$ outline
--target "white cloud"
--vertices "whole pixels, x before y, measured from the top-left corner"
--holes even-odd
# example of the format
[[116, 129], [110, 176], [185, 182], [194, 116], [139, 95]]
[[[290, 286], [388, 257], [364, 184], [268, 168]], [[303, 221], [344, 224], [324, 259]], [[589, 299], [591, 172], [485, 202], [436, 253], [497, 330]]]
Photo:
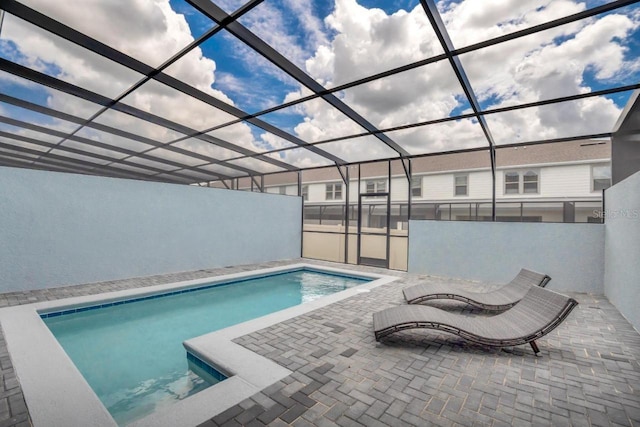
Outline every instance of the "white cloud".
[[[109, 0], [67, 0], [64, 5], [46, 0], [28, 0], [29, 6], [134, 57], [152, 65], [159, 65], [194, 39], [184, 17], [172, 10], [168, 0]], [[110, 97], [115, 97], [139, 80], [142, 76], [14, 17], [6, 15], [1, 38], [16, 44], [18, 50], [13, 59], [74, 84]], [[230, 121], [236, 118], [157, 82], [151, 81], [122, 101], [129, 105], [199, 130]], [[211, 87], [215, 79], [216, 63], [202, 55], [201, 49], [195, 49], [166, 70], [171, 75], [229, 104], [234, 103], [226, 94]], [[108, 114], [99, 118], [98, 122], [163, 141], [172, 140], [180, 134], [122, 114]], [[50, 107], [85, 117], [96, 111], [100, 107], [50, 89], [45, 89], [49, 94], [47, 103]], [[251, 133], [247, 125], [241, 125], [225, 136], [230, 141], [254, 150], [259, 142], [247, 138]], [[207, 143], [196, 146], [200, 154], [215, 156], [225, 151]], [[88, 130], [91, 139], [108, 143], [114, 139], [109, 135]], [[140, 148], [137, 142], [118, 140], [119, 146], [133, 149]], [[176, 160], [179, 155], [164, 153], [168, 159]], [[6, 43], [2, 50], [8, 51]]]
[[215, 3], [230, 15], [232, 13], [241, 7], [246, 3], [246, 0], [219, 0]]
[[476, 121], [469, 119], [455, 121], [446, 122], [429, 126], [411, 128], [390, 132], [388, 135], [395, 141], [407, 149], [410, 154], [420, 154], [479, 147], [489, 145], [483, 135], [481, 127]]
[[[590, 72], [601, 82], [615, 79], [621, 74], [637, 68], [637, 63], [626, 61], [623, 42], [638, 25], [639, 17], [610, 14], [604, 17], [581, 21], [461, 56], [463, 64], [478, 97], [497, 106], [512, 105], [591, 91], [583, 75]], [[329, 45], [322, 45], [307, 62], [308, 71], [329, 86], [340, 84], [384, 70], [438, 54], [440, 47], [420, 5], [409, 12], [399, 11], [390, 15], [379, 9], [366, 9], [352, 0], [336, 0], [336, 10], [324, 21], [338, 33]], [[463, 94], [446, 60], [431, 65], [348, 89], [339, 94], [347, 104], [380, 129], [447, 116], [465, 106], [458, 103]], [[462, 46], [515, 31], [583, 10], [584, 3], [567, 0], [505, 0], [493, 2], [467, 0], [441, 7], [445, 23], [456, 45]], [[490, 126], [497, 140], [504, 143], [610, 131], [621, 109], [609, 100], [590, 98], [575, 102], [507, 114], [491, 116]], [[441, 125], [396, 132], [389, 135], [412, 153], [462, 148], [487, 144], [477, 126], [468, 121], [455, 121]], [[307, 107], [305, 121], [295, 128], [299, 135], [317, 140], [323, 135], [347, 134], [348, 122], [339, 120], [326, 111]], [[345, 144], [343, 154], [349, 156], [349, 147]]]
[[[636, 66], [624, 60], [626, 48], [618, 41], [625, 39], [639, 24], [627, 16], [611, 14], [599, 19], [590, 19], [580, 23], [541, 33], [530, 39], [525, 38], [470, 53], [461, 58], [474, 89], [482, 100], [492, 100], [492, 106], [499, 107], [589, 92], [594, 90], [585, 79], [585, 73], [592, 73], [600, 83], [605, 83]], [[571, 136], [610, 131], [622, 110], [607, 98], [589, 98], [578, 101], [492, 116], [488, 121], [498, 143], [505, 143]]]
[[45, 0], [25, 0], [23, 3], [114, 48], [153, 66], [159, 65], [193, 40], [187, 22], [183, 16], [175, 13], [171, 8], [168, 0], [67, 0], [63, 3]]
[[[328, 88], [439, 54], [443, 51], [421, 6], [389, 14], [380, 9], [367, 9], [353, 0], [335, 0], [335, 9], [323, 21], [308, 4], [291, 0], [282, 0], [281, 9], [266, 1], [241, 19], [244, 24]], [[467, 54], [461, 58], [478, 98], [497, 107], [591, 91], [586, 74], [601, 82], [614, 82], [639, 69], [637, 60], [627, 60], [624, 43], [640, 21], [639, 15], [607, 14]], [[172, 11], [168, 0], [67, 0], [63, 4], [46, 0], [29, 0], [26, 4], [150, 65], [159, 65], [194, 39], [183, 16]], [[336, 95], [379, 129], [448, 116], [466, 106], [460, 104], [462, 91], [447, 61], [443, 61], [343, 91]], [[108, 96], [116, 96], [141, 77], [135, 73], [59, 39], [7, 15], [1, 35], [18, 46], [19, 52], [4, 51], [27, 65]], [[585, 3], [571, 0], [466, 0], [441, 6], [444, 21], [456, 46], [463, 46], [584, 10]], [[608, 99], [586, 99], [576, 102], [487, 117], [493, 133], [500, 142], [512, 142], [598, 132], [616, 119], [621, 109]], [[239, 77], [218, 72], [215, 61], [204, 56], [198, 48], [168, 68], [167, 73], [231, 105], [233, 95], [263, 97], [264, 106], [310, 94], [305, 88], [292, 91], [291, 79], [250, 49], [234, 41], [233, 51], [255, 74], [265, 73], [284, 83], [289, 91], [279, 99], [245, 90]], [[228, 121], [233, 117], [153, 81], [125, 99], [128, 104], [200, 130]], [[442, 125], [395, 132], [389, 135], [414, 154], [487, 144], [472, 121], [454, 121]], [[309, 142], [362, 133], [363, 129], [321, 99], [301, 104], [294, 109], [305, 118], [293, 128], [296, 135]], [[218, 137], [256, 151], [287, 147], [292, 144], [272, 135], [255, 132], [244, 123], [215, 132]], [[164, 141], [173, 139], [177, 134], [116, 114], [102, 116], [98, 121]], [[367, 156], [386, 156], [388, 149], [369, 137], [370, 143], [335, 143], [318, 146], [347, 159], [359, 158], [364, 147]], [[48, 106], [79, 115], [88, 108], [85, 102], [49, 89]], [[273, 155], [300, 166], [310, 166], [319, 160], [307, 151], [298, 149]], [[230, 152], [190, 139], [181, 145], [205, 155], [231, 157]], [[257, 164], [253, 161], [239, 161], [241, 165]], [[235, 9], [228, 1], [223, 7]]]
[[[337, 34], [329, 46], [323, 45], [306, 64], [309, 72], [329, 87], [342, 84], [392, 68], [404, 65], [442, 53], [442, 49], [421, 6], [417, 6], [409, 12], [402, 10], [390, 15], [379, 9], [366, 9], [352, 0], [337, 0], [335, 10], [325, 21]], [[460, 106], [455, 96], [463, 93], [447, 61], [441, 61], [430, 65], [345, 90], [339, 94], [343, 101], [375, 126], [379, 128], [386, 128], [448, 116], [451, 111]], [[364, 132], [365, 130], [331, 108], [324, 102], [319, 104], [303, 103], [307, 119], [294, 129], [304, 139], [314, 141]], [[331, 149], [336, 155], [349, 159], [357, 155], [358, 144], [332, 144]], [[408, 136], [415, 135], [416, 131], [403, 134], [402, 142], [410, 152], [423, 145], [424, 141]], [[457, 130], [455, 122], [449, 125], [455, 133], [461, 134], [463, 130]], [[378, 151], [381, 156], [386, 154], [386, 148]], [[371, 144], [366, 149], [372, 149]]]
[[354, 0], [336, 0], [334, 12], [325, 19], [326, 24], [336, 35], [329, 46], [322, 44], [312, 58], [306, 61], [306, 66], [309, 73], [329, 87], [342, 84], [383, 71], [433, 56], [442, 52], [426, 15], [419, 5], [409, 12], [401, 10], [390, 16], [380, 9], [368, 9], [360, 5]]
[[[333, 164], [334, 162], [309, 150], [302, 148], [297, 148], [284, 152], [267, 154], [268, 156], [281, 161], [286, 161], [295, 166], [301, 168], [308, 168]], [[322, 149], [322, 146], [317, 147]]]
[[353, 162], [373, 160], [383, 158], [389, 158], [398, 157], [398, 153], [377, 138], [377, 137], [370, 135], [360, 137], [317, 145], [318, 147], [328, 152], [336, 155], [348, 162]]
[[261, 139], [264, 143], [264, 147], [270, 150], [276, 150], [294, 146], [296, 145], [276, 135], [269, 133], [265, 133], [261, 135]]
[[11, 15], [6, 15], [3, 22], [2, 35], [3, 45], [12, 42], [18, 46], [19, 51], [14, 53], [10, 59], [46, 74], [53, 75], [65, 81], [88, 89], [103, 95], [113, 97], [119, 94], [143, 76], [93, 53], [84, 51], [78, 46]]
[[502, 144], [541, 140], [610, 132], [619, 116], [620, 111], [611, 99], [599, 97], [513, 111], [487, 116], [487, 121], [497, 144]]
[[[278, 105], [282, 102], [283, 92], [299, 86], [296, 80], [277, 67], [268, 60], [227, 32], [217, 35], [215, 50], [225, 50], [224, 57], [220, 61], [225, 72], [216, 71], [216, 79], [214, 87], [218, 88], [220, 92], [237, 101], [240, 107], [250, 112], [255, 112]], [[173, 65], [165, 71], [171, 75]], [[240, 74], [230, 77], [235, 71]]]
[[582, 11], [585, 7], [584, 3], [571, 0], [500, 0], [489, 2], [478, 0], [465, 0], [458, 3], [452, 3], [446, 6], [441, 6], [442, 15], [451, 39], [456, 47], [461, 47], [510, 33]]
[[[619, 15], [609, 15], [597, 20], [589, 20], [581, 23], [580, 27], [572, 26], [573, 31], [567, 32], [568, 28], [562, 28], [537, 34], [531, 38], [521, 38], [499, 45], [466, 54], [460, 57], [474, 88], [481, 99], [493, 96], [505, 101], [529, 102], [589, 91], [583, 77], [586, 70], [596, 70], [595, 77], [602, 80], [613, 78], [618, 71], [625, 67], [624, 54], [625, 48], [618, 43], [616, 39], [624, 39], [631, 30], [639, 24], [625, 16]], [[564, 36], [561, 42], [556, 41], [559, 35]]]
[[322, 20], [314, 14], [314, 10], [313, 3], [307, 3], [296, 0], [284, 0], [284, 3], [298, 20], [305, 34], [304, 40], [306, 49], [315, 49], [316, 47], [328, 44], [328, 38]]
[[299, 124], [294, 128], [295, 132], [305, 141], [312, 142], [361, 133], [365, 130], [363, 129], [338, 110], [330, 106], [327, 102], [322, 99], [315, 99], [299, 105], [299, 109], [306, 115], [305, 120]]
[[[336, 0], [334, 12], [325, 19], [326, 25], [337, 34], [329, 44], [320, 45], [312, 57], [306, 61], [306, 70], [327, 88], [436, 55], [442, 51], [423, 9], [419, 6], [408, 12], [401, 10], [390, 16], [380, 9], [366, 9], [352, 0]], [[338, 94], [344, 102], [379, 128], [399, 125], [447, 115], [449, 111], [458, 105], [451, 91], [458, 84], [451, 74], [433, 71], [441, 68], [450, 69], [447, 63], [431, 65], [426, 73], [424, 69], [412, 71], [344, 91]], [[306, 118], [295, 129], [296, 134], [305, 140], [311, 142], [361, 133], [366, 131], [322, 100], [302, 103], [300, 107]], [[368, 144], [353, 140], [320, 145], [319, 147], [349, 161], [385, 157], [394, 153], [374, 137], [367, 138]], [[294, 99], [307, 93], [298, 93], [293, 96], [289, 95], [286, 100]], [[435, 100], [433, 95], [434, 90], [442, 95]], [[437, 103], [421, 108], [429, 103], [429, 98]], [[437, 82], [437, 76], [443, 77]]]
[[282, 4], [271, 2], [263, 2], [252, 11], [240, 19], [241, 23], [299, 67], [303, 69], [306, 59], [310, 57], [318, 46], [327, 45], [327, 36], [321, 20], [314, 13], [313, 4], [294, 0], [283, 0]]

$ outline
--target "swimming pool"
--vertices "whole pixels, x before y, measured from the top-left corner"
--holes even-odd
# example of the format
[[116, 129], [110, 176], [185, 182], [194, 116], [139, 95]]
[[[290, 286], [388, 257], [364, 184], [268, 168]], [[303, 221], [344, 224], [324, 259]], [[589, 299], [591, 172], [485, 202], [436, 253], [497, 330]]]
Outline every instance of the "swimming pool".
[[300, 304], [371, 281], [371, 279], [334, 274], [306, 269], [224, 283], [209, 284], [162, 294], [56, 311], [41, 314], [44, 321], [79, 370], [119, 425], [126, 425], [153, 412], [158, 408], [190, 396], [220, 381], [224, 377], [203, 369], [199, 360], [192, 355], [188, 357], [182, 344], [185, 340]]
[[122, 301], [156, 298], [157, 294], [184, 292], [209, 284], [217, 285], [296, 270], [307, 269], [358, 278], [365, 278], [372, 281], [333, 294], [186, 340], [182, 344], [188, 352], [227, 375], [227, 379], [174, 403], [160, 407], [154, 412], [131, 423], [128, 427], [190, 427], [201, 424], [217, 414], [243, 401], [293, 373], [284, 367], [234, 342], [235, 339], [337, 302], [367, 292], [379, 286], [396, 281], [397, 277], [307, 263], [293, 263], [286, 265], [258, 270], [231, 271], [223, 275], [187, 281], [39, 302], [0, 309], [0, 321], [13, 366], [24, 395], [34, 427], [58, 425], [67, 427], [91, 425], [117, 427], [116, 422], [46, 325], [40, 316], [72, 311], [81, 312], [88, 307], [120, 305]]

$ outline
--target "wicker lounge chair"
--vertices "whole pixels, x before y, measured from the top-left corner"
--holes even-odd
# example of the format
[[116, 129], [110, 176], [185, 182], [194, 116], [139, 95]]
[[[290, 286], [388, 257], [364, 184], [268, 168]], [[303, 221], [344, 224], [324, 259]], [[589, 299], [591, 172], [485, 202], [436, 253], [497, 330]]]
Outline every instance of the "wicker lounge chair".
[[464, 302], [486, 310], [495, 311], [500, 311], [510, 308], [523, 298], [531, 286], [537, 286], [544, 287], [552, 279], [547, 275], [531, 271], [523, 268], [513, 280], [507, 284], [496, 290], [488, 292], [476, 292], [453, 288], [449, 285], [439, 284], [422, 284], [409, 287], [403, 290], [405, 298], [409, 304], [414, 304], [429, 300], [440, 299], [452, 299]]
[[529, 343], [536, 354], [539, 350], [535, 340], [549, 333], [563, 321], [578, 303], [574, 299], [534, 285], [519, 303], [506, 311], [492, 316], [471, 316], [453, 313], [433, 307], [417, 305], [405, 305], [389, 308], [373, 314], [374, 333], [377, 341], [388, 335], [402, 330], [416, 328], [428, 328], [452, 333], [470, 341], [484, 345], [501, 347], [514, 346]]

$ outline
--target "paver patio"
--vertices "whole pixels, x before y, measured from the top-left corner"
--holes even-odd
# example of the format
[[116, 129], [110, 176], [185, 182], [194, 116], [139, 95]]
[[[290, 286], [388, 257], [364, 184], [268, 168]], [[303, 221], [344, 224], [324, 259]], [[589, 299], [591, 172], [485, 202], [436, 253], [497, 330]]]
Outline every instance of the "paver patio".
[[[401, 289], [418, 282], [444, 279], [364, 267], [303, 260], [307, 262], [400, 276], [398, 281], [239, 338], [236, 342], [294, 371], [290, 376], [202, 424], [207, 427], [216, 425], [373, 426], [425, 425], [502, 426], [521, 425], [586, 426], [640, 426], [640, 336], [603, 295], [570, 293], [580, 304], [561, 326], [538, 341], [542, 356], [536, 357], [528, 345], [501, 350], [472, 344], [456, 336], [429, 330], [411, 330], [397, 333], [378, 344], [373, 337], [371, 313], [404, 302]], [[283, 265], [293, 261], [284, 261], [99, 283], [38, 291], [0, 294], [0, 307], [159, 284]], [[27, 409], [4, 342], [0, 336], [0, 367], [2, 371], [3, 388], [0, 397], [0, 427], [30, 425]], [[471, 315], [487, 315], [457, 302], [439, 302], [430, 304]], [[474, 283], [455, 279], [445, 279], [462, 285], [488, 289], [495, 285]]]

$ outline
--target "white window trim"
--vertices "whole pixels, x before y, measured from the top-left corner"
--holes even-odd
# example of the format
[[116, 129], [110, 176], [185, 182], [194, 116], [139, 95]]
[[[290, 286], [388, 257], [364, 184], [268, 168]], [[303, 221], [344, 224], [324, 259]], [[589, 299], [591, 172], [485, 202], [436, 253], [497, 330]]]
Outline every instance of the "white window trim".
[[[369, 190], [368, 192], [368, 187], [370, 183], [373, 183], [374, 189], [373, 193], [388, 193], [388, 187], [387, 180], [385, 179], [369, 179], [365, 181], [365, 191], [364, 195], [370, 194]], [[382, 191], [380, 188], [380, 184], [384, 184], [384, 188]], [[368, 196], [366, 197], [374, 198], [381, 197], [379, 196]]]
[[[416, 176], [418, 177], [413, 176], [411, 180], [410, 185], [411, 196], [414, 197], [418, 198], [422, 198], [423, 196], [423, 180], [422, 176]], [[419, 195], [415, 195], [413, 194], [414, 186], [414, 182], [418, 182], [419, 184], [420, 185], [416, 187], [421, 191], [419, 191]]]
[[[469, 174], [454, 174], [453, 185], [453, 196], [454, 198], [459, 197], [468, 197], [469, 195]], [[465, 184], [466, 189], [466, 193], [458, 195], [456, 191], [457, 187], [456, 182], [456, 178], [458, 178], [459, 177], [466, 177], [466, 186]]]
[[[343, 193], [342, 184], [341, 182], [335, 182], [331, 183], [327, 183], [325, 186], [325, 200], [342, 200]], [[336, 197], [336, 188], [337, 186], [341, 186], [340, 197]], [[327, 187], [328, 187], [331, 186], [331, 193], [332, 197], [330, 198], [327, 197]]]
[[[509, 169], [503, 171], [503, 195], [507, 197], [513, 196], [524, 195], [539, 195], [541, 186], [541, 176], [540, 169], [536, 168], [527, 168], [523, 169]], [[536, 192], [524, 192], [524, 177], [527, 172], [534, 172], [537, 177], [537, 185]], [[507, 193], [507, 181], [506, 176], [511, 173], [518, 173], [518, 193]]]
[[[521, 190], [522, 190], [521, 194], [525, 195], [536, 194], [540, 194], [541, 176], [540, 170], [538, 169], [530, 168], [528, 169], [523, 169], [522, 176], [522, 183]], [[537, 179], [536, 180], [536, 191], [534, 192], [525, 192], [525, 176], [527, 172], [531, 172], [535, 173]]]
[[[514, 170], [508, 170], [503, 172], [503, 194], [506, 196], [519, 195], [521, 194], [522, 186], [522, 182], [521, 175], [520, 171]], [[507, 182], [507, 175], [509, 175], [510, 174], [516, 174], [518, 178], [517, 185], [517, 191], [515, 192], [510, 192], [512, 193], [507, 192], [507, 185], [510, 184], [516, 184], [512, 182]]]

